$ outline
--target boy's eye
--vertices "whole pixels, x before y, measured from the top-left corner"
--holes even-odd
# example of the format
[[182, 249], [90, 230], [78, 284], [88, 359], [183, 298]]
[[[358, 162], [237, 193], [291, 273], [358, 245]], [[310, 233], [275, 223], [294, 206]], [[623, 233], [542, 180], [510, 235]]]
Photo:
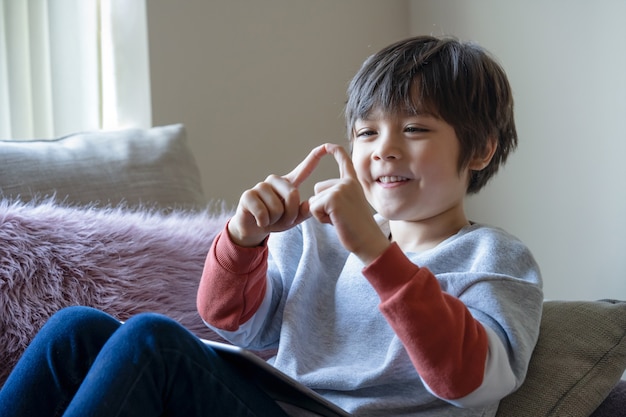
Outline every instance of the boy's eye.
[[426, 132], [429, 130], [427, 129], [422, 127], [414, 126], [407, 126], [405, 129], [406, 132], [411, 133], [421, 133]]
[[376, 134], [377, 133], [373, 130], [364, 129], [357, 132], [356, 133], [356, 137], [368, 137]]

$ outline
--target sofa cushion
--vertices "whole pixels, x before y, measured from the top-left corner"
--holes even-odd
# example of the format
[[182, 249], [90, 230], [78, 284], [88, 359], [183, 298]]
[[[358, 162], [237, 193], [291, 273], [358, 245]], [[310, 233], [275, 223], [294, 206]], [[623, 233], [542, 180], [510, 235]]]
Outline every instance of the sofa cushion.
[[124, 204], [130, 206], [142, 205], [161, 208], [202, 208], [206, 202], [201, 185], [199, 170], [187, 145], [184, 127], [180, 124], [148, 129], [129, 129], [114, 131], [98, 131], [79, 133], [51, 140], [0, 140], [0, 196], [29, 201], [54, 195], [57, 200], [70, 204], [86, 204], [103, 206]]
[[73, 305], [85, 305], [101, 309], [124, 321], [136, 313], [150, 311], [168, 315], [202, 338], [220, 340], [202, 321], [196, 309], [196, 294], [206, 255], [215, 236], [225, 225], [229, 212], [219, 207], [202, 211], [175, 211], [166, 213], [154, 210], [115, 208], [66, 207], [50, 201], [25, 203], [0, 200], [0, 387], [32, 338], [48, 318], [61, 308]]
[[545, 301], [539, 339], [530, 362], [527, 377], [520, 389], [502, 400], [497, 415], [501, 417], [535, 417], [550, 416], [587, 417], [601, 404], [618, 382], [626, 369], [626, 302], [608, 301]]

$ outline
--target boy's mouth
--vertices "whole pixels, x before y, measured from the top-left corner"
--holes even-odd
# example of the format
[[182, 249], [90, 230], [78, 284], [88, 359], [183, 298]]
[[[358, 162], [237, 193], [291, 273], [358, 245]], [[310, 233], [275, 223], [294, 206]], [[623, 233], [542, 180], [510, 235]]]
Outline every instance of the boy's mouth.
[[395, 183], [408, 181], [408, 178], [399, 176], [382, 176], [377, 179], [377, 182], [384, 184], [390, 184]]

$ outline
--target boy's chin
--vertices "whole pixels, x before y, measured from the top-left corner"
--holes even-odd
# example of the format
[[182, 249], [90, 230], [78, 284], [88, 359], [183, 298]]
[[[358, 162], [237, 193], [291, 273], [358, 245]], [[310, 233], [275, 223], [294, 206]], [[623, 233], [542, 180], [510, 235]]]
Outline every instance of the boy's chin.
[[374, 209], [377, 214], [383, 218], [389, 221], [412, 222], [419, 221], [419, 218], [416, 219], [416, 214], [412, 212], [410, 213], [404, 212], [399, 210], [395, 210], [382, 208], [379, 210]]
[[399, 215], [399, 214], [389, 210], [383, 210], [385, 209], [381, 210], [375, 210], [375, 213], [382, 217], [383, 218], [390, 221], [402, 221], [406, 220], [403, 216]]

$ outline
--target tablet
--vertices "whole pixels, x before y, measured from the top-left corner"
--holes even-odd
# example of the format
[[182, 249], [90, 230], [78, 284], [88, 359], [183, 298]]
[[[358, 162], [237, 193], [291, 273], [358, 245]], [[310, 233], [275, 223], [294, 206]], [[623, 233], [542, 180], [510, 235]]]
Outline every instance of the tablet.
[[352, 417], [352, 415], [309, 388], [293, 379], [250, 351], [233, 345], [207, 340], [202, 340], [205, 344], [211, 347], [219, 356], [230, 364], [247, 378], [254, 382], [273, 398], [289, 415], [298, 416], [343, 417]]

